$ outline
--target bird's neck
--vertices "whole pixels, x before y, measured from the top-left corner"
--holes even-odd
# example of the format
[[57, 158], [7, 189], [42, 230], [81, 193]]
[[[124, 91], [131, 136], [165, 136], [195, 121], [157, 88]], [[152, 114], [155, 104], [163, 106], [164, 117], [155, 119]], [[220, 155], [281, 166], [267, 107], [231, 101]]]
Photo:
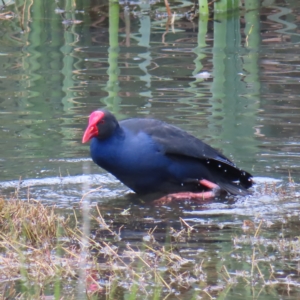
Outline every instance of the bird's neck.
[[122, 128], [119, 126], [115, 130], [113, 134], [106, 138], [100, 139], [95, 137], [91, 141], [90, 147], [92, 160], [101, 167], [114, 174], [113, 169], [116, 161], [118, 160], [120, 149], [122, 149], [124, 138], [125, 138], [125, 134]]

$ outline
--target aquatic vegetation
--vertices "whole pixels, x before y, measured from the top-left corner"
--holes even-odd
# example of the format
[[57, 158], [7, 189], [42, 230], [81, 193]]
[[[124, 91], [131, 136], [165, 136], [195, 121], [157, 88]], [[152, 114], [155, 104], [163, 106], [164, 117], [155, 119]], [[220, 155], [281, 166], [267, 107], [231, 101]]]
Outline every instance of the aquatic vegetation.
[[[299, 276], [300, 240], [294, 233], [299, 223], [299, 213], [295, 212], [273, 221], [260, 217], [248, 219], [244, 218], [238, 224], [222, 222], [193, 222], [188, 218], [180, 217], [170, 223], [157, 222], [149, 216], [139, 216], [136, 211], [144, 209], [137, 206], [122, 210], [117, 208], [113, 212], [104, 205], [89, 206], [88, 215], [84, 216], [83, 203], [67, 211], [32, 200], [23, 201], [16, 197], [8, 200], [0, 198], [0, 276], [1, 280], [0, 293], [1, 297], [20, 299], [38, 299], [47, 295], [54, 295], [57, 299], [63, 297], [78, 299], [78, 297], [114, 299], [122, 299], [127, 295], [128, 299], [174, 299], [179, 296], [191, 299], [210, 299], [235, 295], [241, 288], [246, 293], [251, 290], [254, 295], [264, 297], [271, 295], [287, 294], [298, 295], [300, 284]], [[84, 233], [87, 219], [90, 229], [88, 234]], [[274, 193], [274, 189], [265, 188], [270, 194]]]

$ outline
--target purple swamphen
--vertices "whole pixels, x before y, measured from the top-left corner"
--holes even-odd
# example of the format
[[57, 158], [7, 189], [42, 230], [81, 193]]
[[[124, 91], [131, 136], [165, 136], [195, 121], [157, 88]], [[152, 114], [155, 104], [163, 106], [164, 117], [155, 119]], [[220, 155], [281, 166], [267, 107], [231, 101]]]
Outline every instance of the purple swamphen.
[[159, 120], [136, 118], [128, 119], [118, 122], [114, 115], [106, 110], [97, 110], [90, 115], [88, 126], [83, 136], [82, 142], [85, 143], [91, 140], [90, 149], [92, 158], [95, 163], [112, 174], [136, 193], [143, 195], [157, 193], [165, 195], [162, 199], [189, 199], [200, 200], [215, 197], [215, 190], [222, 190], [234, 195], [248, 195], [247, 189], [251, 187], [253, 183], [251, 174], [236, 167], [236, 165], [218, 151], [181, 129]]

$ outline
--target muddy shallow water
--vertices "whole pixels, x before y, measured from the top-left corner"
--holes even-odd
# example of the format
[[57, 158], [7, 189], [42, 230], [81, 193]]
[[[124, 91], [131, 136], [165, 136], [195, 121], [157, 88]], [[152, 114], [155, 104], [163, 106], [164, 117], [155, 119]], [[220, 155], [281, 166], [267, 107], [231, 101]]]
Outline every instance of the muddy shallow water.
[[[76, 8], [53, 1], [46, 1], [43, 6], [35, 0], [23, 20], [18, 18], [17, 5], [9, 5], [4, 11], [8, 14], [14, 10], [14, 17], [1, 19], [0, 52], [1, 71], [0, 78], [0, 137], [1, 141], [0, 164], [0, 193], [7, 197], [17, 192], [22, 199], [33, 198], [50, 205], [54, 204], [67, 213], [82, 200], [90, 202], [92, 211], [98, 203], [105, 218], [117, 232], [121, 226], [121, 239], [117, 244], [121, 249], [128, 243], [136, 247], [149, 240], [149, 230], [155, 228], [153, 235], [160, 246], [175, 243], [181, 257], [188, 259], [195, 265], [204, 260], [205, 278], [213, 290], [208, 293], [221, 299], [299, 299], [299, 251], [298, 236], [300, 204], [299, 171], [300, 144], [299, 125], [300, 94], [299, 57], [299, 3], [295, 1], [264, 1], [258, 10], [243, 10], [229, 16], [216, 15], [214, 19], [205, 20], [191, 17], [191, 2], [169, 3], [176, 14], [172, 22], [168, 21], [162, 2], [124, 3], [115, 12], [120, 18], [109, 18], [110, 7], [105, 3], [96, 0], [89, 6], [78, 2]], [[110, 175], [96, 166], [89, 157], [89, 147], [80, 143], [90, 112], [100, 107], [106, 107], [115, 113], [119, 119], [130, 117], [151, 117], [164, 120], [188, 131], [221, 151], [239, 166], [253, 174], [257, 183], [250, 196], [216, 199], [203, 203], [183, 202], [162, 206], [133, 201], [129, 190]], [[170, 297], [176, 299], [195, 297], [200, 286], [198, 282], [187, 289], [177, 287]], [[176, 238], [176, 232], [186, 228], [180, 218], [195, 229], [190, 235]], [[92, 223], [91, 233], [97, 233], [97, 225]], [[126, 297], [123, 291], [119, 298]], [[94, 193], [85, 194], [98, 188]]]

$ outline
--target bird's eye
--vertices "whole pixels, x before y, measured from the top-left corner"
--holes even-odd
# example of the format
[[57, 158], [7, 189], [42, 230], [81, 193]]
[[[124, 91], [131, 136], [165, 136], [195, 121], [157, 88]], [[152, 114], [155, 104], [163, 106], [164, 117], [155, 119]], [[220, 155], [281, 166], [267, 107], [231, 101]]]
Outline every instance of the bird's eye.
[[104, 124], [105, 122], [103, 119], [99, 121], [100, 124]]

